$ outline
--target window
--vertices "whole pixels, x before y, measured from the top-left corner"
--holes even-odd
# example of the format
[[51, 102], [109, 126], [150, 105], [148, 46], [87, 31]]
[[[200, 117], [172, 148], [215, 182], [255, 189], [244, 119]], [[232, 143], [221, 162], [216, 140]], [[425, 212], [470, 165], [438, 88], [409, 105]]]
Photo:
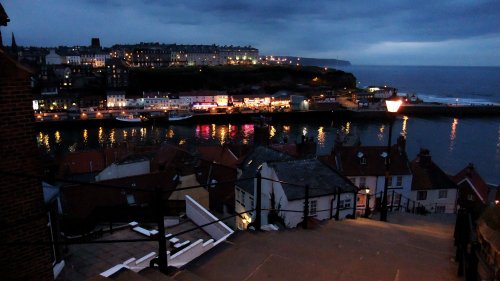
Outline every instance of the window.
[[396, 185], [397, 187], [401, 187], [402, 186], [402, 182], [403, 178], [402, 176], [397, 176], [396, 179]]
[[387, 185], [388, 187], [392, 187], [392, 176], [389, 176], [387, 180], [388, 184]]
[[241, 191], [241, 204], [244, 208], [245, 206], [245, 192], [243, 190], [239, 190]]
[[254, 200], [253, 196], [249, 196], [250, 200], [250, 208], [254, 208]]
[[359, 187], [365, 187], [366, 185], [366, 177], [360, 177], [359, 180]]
[[447, 190], [439, 190], [438, 197], [440, 199], [447, 198]]
[[417, 194], [417, 200], [426, 200], [427, 195], [427, 191], [418, 191]]
[[136, 203], [135, 198], [133, 194], [128, 194], [126, 195], [127, 203], [130, 205], [135, 205]]
[[347, 199], [343, 200], [340, 200], [340, 209], [346, 209], [351, 207], [351, 199]]
[[436, 206], [435, 213], [445, 213], [446, 209], [446, 206]]
[[314, 216], [316, 215], [317, 207], [317, 200], [310, 200], [309, 205], [309, 214], [310, 216]]

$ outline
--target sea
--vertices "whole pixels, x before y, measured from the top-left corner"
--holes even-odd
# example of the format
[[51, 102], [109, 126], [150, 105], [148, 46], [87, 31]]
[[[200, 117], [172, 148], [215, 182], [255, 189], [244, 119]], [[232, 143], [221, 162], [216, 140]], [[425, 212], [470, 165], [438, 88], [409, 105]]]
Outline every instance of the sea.
[[[454, 175], [470, 163], [474, 165], [485, 181], [492, 184], [500, 185], [500, 117], [425, 117], [399, 116], [394, 123], [393, 132], [393, 143], [400, 134], [407, 138], [407, 150], [410, 160], [414, 159], [421, 148], [429, 149], [434, 162], [450, 175]], [[355, 74], [360, 88], [372, 85], [385, 85], [397, 88], [400, 94], [414, 94], [425, 101], [458, 104], [471, 104], [475, 105], [500, 104], [500, 67], [453, 67], [431, 66], [362, 66], [355, 65], [336, 68]], [[179, 144], [213, 143], [219, 144], [230, 143], [253, 143], [253, 124], [228, 124], [203, 123], [205, 124], [156, 126], [150, 125], [122, 128], [114, 127], [40, 128], [36, 133], [37, 145], [48, 153], [63, 153], [80, 150], [115, 146], [122, 142], [153, 143], [169, 142]], [[299, 141], [302, 135], [313, 137], [318, 144], [318, 155], [330, 154], [336, 134], [353, 135], [359, 137], [362, 145], [386, 145], [389, 127], [386, 122], [375, 120], [339, 120], [333, 119], [310, 122], [271, 123], [270, 136], [272, 142], [282, 142], [285, 138], [289, 141]]]

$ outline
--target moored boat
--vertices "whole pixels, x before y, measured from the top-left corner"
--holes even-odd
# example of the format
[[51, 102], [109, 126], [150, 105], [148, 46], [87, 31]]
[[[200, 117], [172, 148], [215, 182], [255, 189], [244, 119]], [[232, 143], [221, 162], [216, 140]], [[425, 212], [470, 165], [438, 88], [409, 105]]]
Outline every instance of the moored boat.
[[188, 113], [171, 112], [168, 116], [168, 121], [170, 122], [174, 122], [183, 121], [192, 118], [193, 116], [192, 114]]
[[147, 120], [145, 117], [141, 116], [135, 116], [131, 114], [129, 115], [116, 117], [117, 122], [118, 121], [132, 123], [139, 123]]

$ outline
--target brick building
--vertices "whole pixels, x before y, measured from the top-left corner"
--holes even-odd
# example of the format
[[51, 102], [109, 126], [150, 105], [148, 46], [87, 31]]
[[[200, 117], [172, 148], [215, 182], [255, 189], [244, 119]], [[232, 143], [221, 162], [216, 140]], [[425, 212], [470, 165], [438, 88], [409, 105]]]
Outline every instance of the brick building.
[[39, 180], [4, 174], [6, 173], [29, 174], [39, 174], [40, 165], [38, 165], [34, 131], [34, 121], [32, 103], [30, 72], [13, 60], [0, 49], [0, 117], [2, 121], [0, 127], [0, 173], [4, 173], [0, 177], [0, 253], [0, 270], [3, 280], [53, 280], [52, 266], [51, 262], [48, 221], [43, 198], [42, 185]]

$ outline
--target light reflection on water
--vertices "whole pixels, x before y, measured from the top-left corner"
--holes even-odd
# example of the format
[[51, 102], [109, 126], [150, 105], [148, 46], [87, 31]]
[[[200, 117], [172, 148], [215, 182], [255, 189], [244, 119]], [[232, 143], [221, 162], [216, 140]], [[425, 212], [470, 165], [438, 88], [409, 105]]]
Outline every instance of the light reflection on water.
[[401, 135], [405, 137], [407, 137], [407, 124], [409, 117], [405, 115], [406, 116], [403, 116], [402, 128], [400, 134]]
[[[484, 178], [488, 179], [488, 170], [490, 177], [500, 183], [500, 119], [445, 118], [420, 118], [403, 116], [395, 121], [393, 130], [393, 144], [400, 133], [408, 137], [407, 145], [409, 158], [413, 160], [421, 147], [430, 149], [434, 160], [444, 169], [452, 174], [460, 170], [470, 162], [474, 163], [480, 170]], [[46, 152], [66, 151], [108, 147], [115, 146], [124, 141], [142, 143], [159, 143], [166, 140], [179, 144], [208, 143], [219, 144], [232, 143], [253, 144], [254, 124], [227, 124], [200, 124], [192, 126], [178, 126], [158, 127], [150, 126], [146, 128], [137, 127], [121, 128], [75, 128], [71, 129], [43, 130], [38, 131], [36, 135], [37, 145]], [[271, 124], [269, 133], [271, 142], [282, 142], [287, 138], [290, 144], [301, 140], [302, 134], [314, 138], [318, 144], [318, 154], [322, 155], [330, 153], [337, 132], [343, 134], [350, 133], [359, 136], [362, 145], [385, 145], [387, 141], [388, 128], [385, 122], [369, 121], [335, 121], [319, 124]]]
[[454, 148], [454, 144], [456, 136], [457, 127], [458, 123], [458, 118], [454, 118], [451, 126], [450, 139], [449, 151], [452, 152]]

